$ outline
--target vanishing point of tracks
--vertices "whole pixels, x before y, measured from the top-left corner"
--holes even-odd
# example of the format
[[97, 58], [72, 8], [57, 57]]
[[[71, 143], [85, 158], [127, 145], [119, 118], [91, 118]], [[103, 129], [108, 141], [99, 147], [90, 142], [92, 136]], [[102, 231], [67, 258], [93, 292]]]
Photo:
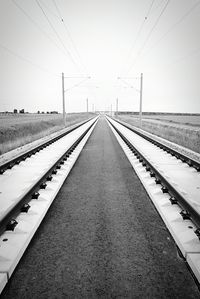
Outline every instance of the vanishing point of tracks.
[[[94, 118], [75, 129], [59, 139], [50, 141], [39, 148], [34, 149], [25, 155], [7, 163], [0, 168], [1, 174], [0, 178], [1, 186], [1, 203], [0, 226], [1, 235], [0, 240], [0, 266], [1, 290], [11, 275], [23, 253], [55, 197], [97, 122], [98, 118]], [[199, 267], [200, 259], [200, 205], [198, 201], [200, 193], [200, 182], [199, 177], [200, 165], [195, 161], [147, 137], [142, 136], [142, 134], [132, 130], [111, 118], [106, 119], [128, 158], [173, 237], [181, 253], [188, 263], [200, 283]]]

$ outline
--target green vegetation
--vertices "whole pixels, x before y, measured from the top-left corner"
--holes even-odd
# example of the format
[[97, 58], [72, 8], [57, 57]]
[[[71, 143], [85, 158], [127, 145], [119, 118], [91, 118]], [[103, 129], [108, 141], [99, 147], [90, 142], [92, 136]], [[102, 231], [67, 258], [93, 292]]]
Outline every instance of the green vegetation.
[[[63, 129], [63, 120], [61, 114], [54, 115], [48, 114], [21, 114], [0, 114], [0, 154], [4, 153], [17, 148], [31, 142], [55, 132]], [[85, 120], [95, 115], [91, 113], [72, 113], [66, 115], [66, 127], [68, 127]]]

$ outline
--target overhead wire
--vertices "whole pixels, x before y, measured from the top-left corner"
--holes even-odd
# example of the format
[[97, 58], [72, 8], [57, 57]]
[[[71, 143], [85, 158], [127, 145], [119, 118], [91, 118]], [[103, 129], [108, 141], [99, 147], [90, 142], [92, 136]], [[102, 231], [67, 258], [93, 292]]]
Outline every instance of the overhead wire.
[[53, 38], [50, 37], [52, 36], [49, 36], [37, 22], [24, 10], [24, 8], [17, 3], [16, 0], [11, 0], [16, 7], [28, 18], [30, 22], [34, 24], [39, 30], [44, 35], [55, 45], [58, 50], [62, 52], [62, 54], [66, 56], [67, 57], [68, 57], [63, 49], [55, 42]]
[[69, 38], [73, 47], [80, 62], [85, 72], [87, 73], [87, 71], [85, 65], [83, 63], [81, 56], [75, 43], [68, 28], [68, 26], [67, 26], [64, 18], [63, 15], [62, 15], [57, 3], [56, 0], [52, 0], [53, 3], [55, 7], [58, 14], [60, 20], [64, 27], [65, 31]]
[[186, 60], [191, 57], [198, 55], [200, 52], [200, 47], [199, 47], [195, 49], [192, 49], [194, 50], [188, 52], [184, 55], [178, 57], [177, 59], [168, 61], [169, 62], [165, 62], [164, 67], [173, 67], [177, 65], [177, 64]]
[[75, 88], [79, 86], [84, 82], [87, 80], [88, 80], [88, 78], [84, 78], [84, 79], [80, 81], [80, 82], [75, 84], [71, 87], [65, 90], [66, 91], [68, 91]]
[[140, 92], [139, 89], [135, 88], [132, 84], [130, 84], [127, 82], [122, 78], [119, 79], [124, 83], [124, 84], [130, 88], [133, 88], [135, 91]]
[[159, 22], [162, 16], [166, 10], [170, 2], [170, 0], [167, 0], [165, 4], [157, 18], [154, 24], [148, 34], [142, 45], [137, 54], [133, 62], [130, 66], [127, 72], [128, 73], [130, 72], [135, 65], [137, 61], [137, 60], [141, 54], [146, 45], [150, 38], [152, 34]]
[[73, 40], [69, 30], [63, 17], [61, 14], [60, 9], [59, 9], [57, 4], [56, 1], [54, 1], [52, 0], [53, 3], [57, 12], [57, 14], [50, 9], [42, 0], [40, 0], [40, 2], [48, 11], [48, 12], [61, 22], [64, 27], [65, 31], [68, 36], [70, 41], [73, 48], [76, 53], [76, 55], [78, 58], [82, 66], [85, 73], [87, 73], [86, 67], [84, 65], [82, 61], [81, 57], [79, 53], [76, 45], [75, 44], [74, 40]]
[[94, 90], [99, 88], [98, 86], [92, 85], [85, 85], [81, 87], [85, 87], [86, 88], [86, 92], [87, 94], [89, 99], [93, 98], [93, 101], [94, 99], [96, 103], [97, 101], [97, 96]]
[[165, 0], [160, 1], [155, 7], [155, 11], [156, 10], [160, 7], [162, 6], [163, 2], [165, 2]]
[[43, 71], [44, 72], [48, 73], [53, 76], [60, 77], [58, 74], [54, 73], [47, 69], [37, 64], [21, 55], [15, 52], [4, 45], [2, 44], [0, 44], [0, 47], [5, 51], [11, 54], [19, 59], [24, 61], [29, 64], [30, 64], [35, 67]]
[[62, 45], [69, 57], [78, 70], [80, 71], [79, 67], [75, 61], [71, 54], [65, 45], [62, 39], [53, 25], [47, 15], [45, 11], [41, 5], [39, 1], [40, 0], [35, 0], [36, 3], [42, 12], [49, 25], [53, 31], [59, 41]]
[[[144, 26], [148, 19], [152, 9], [153, 5], [155, 1], [156, 0], [152, 0], [146, 14], [145, 13], [145, 17], [144, 17], [142, 22], [137, 32], [136, 37], [134, 40], [133, 45], [132, 43], [131, 49], [130, 49], [128, 54], [127, 57], [131, 56], [131, 55], [134, 50], [138, 40], [143, 30]], [[126, 58], [126, 61], [128, 61], [128, 58]]]
[[40, 0], [40, 4], [41, 2], [43, 6], [47, 9], [49, 13], [53, 15], [53, 16], [59, 20], [60, 20], [60, 16], [57, 14], [51, 9], [50, 9], [48, 5], [46, 5], [46, 3], [42, 0]]
[[197, 7], [198, 6], [200, 5], [200, 1], [197, 1], [194, 5], [189, 8], [190, 9], [186, 11], [178, 20], [178, 21], [175, 22], [156, 42], [145, 54], [144, 52], [144, 56], [145, 56], [157, 46], [166, 36], [170, 33], [180, 24], [184, 21], [184, 19], [188, 17]]

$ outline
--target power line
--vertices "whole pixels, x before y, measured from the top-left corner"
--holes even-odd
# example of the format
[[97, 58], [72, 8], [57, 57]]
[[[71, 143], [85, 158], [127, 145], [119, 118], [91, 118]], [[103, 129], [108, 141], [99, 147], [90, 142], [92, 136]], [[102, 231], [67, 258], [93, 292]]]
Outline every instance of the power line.
[[74, 41], [75, 40], [73, 40], [67, 25], [66, 24], [64, 19], [56, 2], [56, 0], [52, 0], [56, 9], [57, 12], [61, 21], [68, 36], [76, 53], [77, 56], [83, 67], [84, 71], [86, 71], [87, 74], [87, 71], [84, 64], [83, 65], [82, 59], [80, 55], [76, 45]]
[[156, 10], [160, 7], [162, 6], [163, 2], [165, 2], [165, 0], [162, 0], [162, 1], [158, 3], [155, 7], [155, 11]]
[[38, 0], [35, 0], [37, 4], [41, 10], [49, 25], [55, 34], [57, 38], [60, 42], [70, 58], [74, 65], [79, 68], [72, 56], [68, 49], [66, 47], [58, 33], [53, 25], [49, 19], [43, 8]]
[[130, 88], [132, 88], [136, 91], [139, 92], [139, 89], [135, 88], [134, 86], [130, 84], [122, 78], [120, 76], [119, 78], [124, 84]]
[[35, 63], [19, 54], [10, 49], [4, 45], [2, 44], [0, 44], [0, 47], [5, 51], [11, 54], [21, 60], [25, 61], [27, 63], [32, 65], [33, 66], [38, 68], [44, 72], [48, 73], [53, 76], [60, 77], [58, 74], [53, 73], [47, 69]]
[[50, 13], [56, 18], [60, 20], [60, 16], [53, 12], [49, 7], [50, 6], [45, 5], [47, 4], [41, 0], [40, 0], [40, 4], [41, 2], [43, 6], [46, 7], [46, 8], [49, 12]]
[[42, 28], [26, 11], [14, 0], [11, 0], [16, 7], [28, 18], [30, 22], [34, 24], [42, 33], [44, 35], [59, 49], [62, 53], [62, 54], [66, 56], [66, 54], [58, 45]]
[[80, 55], [76, 46], [74, 42], [67, 26], [61, 14], [57, 4], [55, 3], [57, 2], [52, 0], [52, 3], [53, 1], [55, 7], [58, 14], [57, 14], [50, 9], [42, 0], [40, 0], [40, 4], [41, 2], [42, 4], [48, 11], [48, 12], [61, 22], [64, 27], [65, 30], [69, 38], [74, 49], [79, 60], [80, 61], [85, 72], [87, 73], [87, 71], [83, 63]]
[[142, 46], [138, 52], [133, 63], [131, 65], [127, 72], [128, 74], [135, 65], [135, 64], [138, 58], [141, 54], [147, 43], [152, 34], [159, 22], [167, 7], [170, 1], [171, 0], [167, 0], [167, 1], [164, 6], [155, 22], [153, 26], [149, 32]]
[[[146, 22], [147, 21], [152, 9], [153, 5], [155, 1], [156, 0], [152, 0], [147, 12], [145, 15], [145, 17], [144, 17], [142, 22], [136, 35], [136, 37], [133, 43], [129, 52], [128, 57], [132, 55], [131, 54], [135, 48], [135, 47], [140, 36]], [[125, 60], [128, 61], [128, 58]]]
[[158, 45], [166, 36], [174, 30], [174, 28], [175, 28], [184, 21], [184, 19], [190, 15], [199, 4], [200, 6], [200, 1], [197, 2], [187, 11], [178, 19], [178, 21], [173, 24], [160, 38], [150, 49], [150, 50], [145, 53], [144, 54], [145, 57], [147, 54], [148, 53]]
[[184, 61], [191, 57], [198, 55], [200, 52], [200, 47], [199, 47], [195, 49], [192, 49], [194, 50], [188, 52], [184, 55], [180, 56], [175, 60], [172, 61], [172, 60], [165, 63], [165, 67], [172, 67], [176, 65], [176, 64]]
[[140, 27], [136, 36], [136, 38], [131, 49], [131, 51], [134, 49], [138, 39], [141, 33], [146, 22], [148, 18], [150, 13], [153, 6], [153, 4], [155, 1], [156, 0], [152, 0], [152, 1], [148, 10], [147, 14], [146, 14]]
[[79, 86], [84, 82], [87, 80], [88, 80], [88, 78], [84, 78], [84, 79], [80, 81], [80, 82], [65, 90], [66, 91], [68, 91], [75, 88]]
[[149, 8], [147, 13], [145, 17], [145, 21], [147, 19], [152, 9], [153, 5], [155, 1], [156, 0], [152, 0], [152, 1]]

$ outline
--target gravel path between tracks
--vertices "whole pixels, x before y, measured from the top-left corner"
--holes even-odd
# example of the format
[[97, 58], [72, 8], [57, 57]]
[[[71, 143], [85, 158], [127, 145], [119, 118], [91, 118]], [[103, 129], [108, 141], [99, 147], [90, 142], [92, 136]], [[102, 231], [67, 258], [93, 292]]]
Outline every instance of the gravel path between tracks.
[[90, 138], [60, 192], [55, 200], [12, 277], [3, 292], [1, 298], [7, 299], [30, 298], [34, 299], [59, 298], [132, 298], [144, 299], [167, 298], [200, 298], [200, 293], [184, 261], [178, 256], [175, 245], [164, 224], [160, 218], [122, 150], [104, 119], [100, 119]]

